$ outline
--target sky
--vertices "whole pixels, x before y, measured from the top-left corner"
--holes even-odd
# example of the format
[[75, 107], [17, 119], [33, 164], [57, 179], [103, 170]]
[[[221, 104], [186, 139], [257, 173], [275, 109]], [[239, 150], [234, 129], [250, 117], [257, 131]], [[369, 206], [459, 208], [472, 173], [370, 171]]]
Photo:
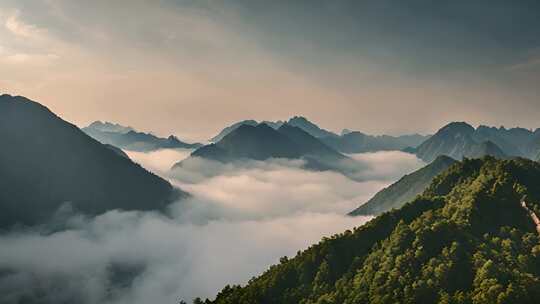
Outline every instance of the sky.
[[26, 96], [47, 106], [63, 118], [82, 127], [95, 120], [108, 120], [163, 135], [175, 134], [188, 141], [209, 139], [225, 126], [242, 119], [275, 120], [302, 115], [333, 131], [347, 128], [373, 134], [431, 133], [450, 121], [466, 121], [474, 125], [539, 127], [540, 102], [540, 4], [536, 1], [450, 1], [436, 4], [432, 1], [362, 0], [265, 1], [257, 0], [212, 1], [208, 0], [163, 1], [0, 0], [0, 93]]

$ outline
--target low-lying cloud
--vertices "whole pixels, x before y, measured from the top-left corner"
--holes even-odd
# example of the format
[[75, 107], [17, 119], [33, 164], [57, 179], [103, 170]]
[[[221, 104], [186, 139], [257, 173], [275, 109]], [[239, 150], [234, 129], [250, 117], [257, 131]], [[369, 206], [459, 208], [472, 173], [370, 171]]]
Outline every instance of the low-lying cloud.
[[163, 176], [169, 171], [173, 164], [188, 157], [194, 150], [188, 149], [161, 149], [156, 151], [148, 152], [125, 151], [128, 156], [134, 161], [142, 165], [148, 170], [160, 175]]
[[419, 159], [413, 154], [397, 151], [383, 151], [379, 152], [352, 154], [348, 156], [361, 163], [367, 168], [358, 174], [365, 179], [372, 180], [397, 180], [405, 174], [412, 172], [426, 165], [423, 161]]
[[38, 303], [176, 303], [181, 299], [189, 301], [195, 297], [212, 297], [227, 284], [243, 284], [275, 263], [283, 256], [290, 256], [327, 236], [361, 225], [370, 217], [348, 217], [344, 215], [397, 177], [422, 165], [405, 154], [385, 153], [353, 156], [366, 165], [366, 181], [353, 181], [338, 173], [301, 170], [301, 163], [282, 160], [223, 165], [201, 160], [173, 172], [167, 171], [175, 162], [186, 156], [164, 150], [146, 154], [128, 153], [133, 160], [167, 178], [192, 194], [191, 199], [173, 204], [169, 216], [151, 212], [135, 212], [111, 211], [95, 218], [73, 217], [66, 230], [48, 234], [33, 232], [14, 232], [0, 236], [0, 303], [17, 303], [23, 300]]
[[363, 223], [366, 218], [348, 218], [335, 214], [306, 214], [255, 221], [212, 221], [202, 225], [183, 223], [152, 213], [123, 212], [114, 211], [75, 226], [68, 230], [44, 236], [34, 233], [8, 235], [1, 237], [0, 268], [4, 270], [0, 280], [1, 303], [19, 303], [23, 296], [34, 303], [176, 303], [179, 298], [188, 300], [197, 296], [210, 297], [227, 284], [242, 283], [261, 272], [283, 255], [292, 256], [298, 250], [318, 241], [322, 236], [336, 233]]

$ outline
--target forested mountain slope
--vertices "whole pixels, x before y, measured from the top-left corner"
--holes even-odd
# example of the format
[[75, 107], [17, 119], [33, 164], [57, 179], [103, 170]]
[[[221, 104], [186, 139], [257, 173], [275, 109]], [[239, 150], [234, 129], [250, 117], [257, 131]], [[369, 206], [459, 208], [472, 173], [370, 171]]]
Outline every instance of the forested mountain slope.
[[430, 164], [410, 174], [406, 175], [396, 182], [388, 187], [376, 193], [374, 197], [354, 210], [349, 214], [354, 216], [361, 215], [377, 215], [395, 208], [399, 208], [408, 202], [412, 200], [418, 195], [424, 192], [436, 176], [454, 164], [457, 161], [447, 156], [439, 156]]
[[347, 303], [472, 303], [477, 304], [508, 303], [540, 303], [540, 239], [530, 215], [521, 205], [522, 198], [533, 212], [540, 215], [540, 164], [529, 160], [500, 160], [490, 157], [480, 159], [466, 160], [453, 166], [435, 179], [423, 195], [400, 209], [385, 213], [361, 227], [325, 239], [291, 259], [282, 258], [280, 264], [273, 266], [262, 275], [251, 280], [245, 287], [227, 286], [211, 303], [251, 303], [255, 304], [286, 303]]

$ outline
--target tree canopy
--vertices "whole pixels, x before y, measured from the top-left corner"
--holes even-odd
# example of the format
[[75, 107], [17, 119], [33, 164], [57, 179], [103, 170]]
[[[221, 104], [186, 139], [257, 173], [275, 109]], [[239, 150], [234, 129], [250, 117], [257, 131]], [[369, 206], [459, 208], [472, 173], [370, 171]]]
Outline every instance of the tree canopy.
[[272, 266], [260, 276], [252, 279], [246, 286], [226, 286], [214, 300], [206, 300], [206, 303], [232, 304], [297, 303], [305, 304], [356, 303], [454, 303], [459, 304], [540, 303], [540, 239], [530, 216], [520, 203], [525, 196], [527, 204], [533, 212], [540, 214], [540, 164], [526, 159], [502, 160], [486, 157], [482, 159], [467, 159], [454, 165], [437, 177], [423, 194], [401, 208], [383, 214], [361, 227], [327, 238], [290, 258], [281, 258], [280, 264]]

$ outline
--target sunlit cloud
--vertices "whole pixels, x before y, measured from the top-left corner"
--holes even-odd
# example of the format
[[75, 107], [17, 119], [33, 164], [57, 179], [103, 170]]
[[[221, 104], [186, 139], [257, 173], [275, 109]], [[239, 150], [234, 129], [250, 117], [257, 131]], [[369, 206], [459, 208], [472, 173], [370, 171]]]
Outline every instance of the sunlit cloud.
[[[10, 93], [28, 96], [45, 104], [67, 119], [81, 126], [96, 120], [121, 121], [163, 134], [187, 134], [191, 140], [201, 141], [213, 136], [226, 124], [243, 119], [277, 120], [300, 114], [307, 116], [326, 128], [339, 132], [343, 127], [370, 133], [387, 133], [398, 134], [414, 132], [430, 133], [452, 120], [466, 120], [474, 124], [520, 125], [535, 128], [538, 111], [534, 99], [536, 87], [514, 88], [511, 81], [497, 82], [495, 76], [478, 78], [473, 63], [457, 75], [446, 75], [444, 67], [433, 77], [399, 71], [395, 65], [385, 66], [360, 52], [344, 49], [350, 38], [360, 43], [352, 28], [367, 29], [363, 27], [347, 27], [342, 38], [343, 46], [310, 40], [318, 28], [302, 10], [285, 12], [302, 17], [289, 20], [299, 25], [285, 32], [279, 32], [281, 24], [267, 24], [272, 16], [279, 13], [278, 5], [260, 16], [234, 2], [176, 2], [162, 1], [150, 4], [144, 1], [115, 2], [105, 1], [46, 1], [33, 5], [22, 6], [16, 1], [8, 0], [0, 4], [0, 40], [4, 49], [0, 56], [0, 66], [6, 75], [0, 79], [2, 89]], [[397, 48], [379, 45], [379, 52], [391, 54], [390, 62], [409, 62], [409, 58]], [[537, 64], [532, 56], [530, 61], [514, 66], [521, 71]], [[373, 35], [366, 35], [365, 47], [377, 47], [367, 43]], [[340, 20], [331, 20], [333, 26], [341, 26]], [[314, 13], [324, 13], [324, 7], [319, 7]], [[428, 52], [419, 43], [419, 51]]]
[[8, 17], [5, 22], [5, 26], [10, 32], [12, 34], [19, 37], [27, 39], [34, 39], [39, 40], [43, 39], [46, 34], [47, 36], [47, 32], [45, 29], [41, 29], [31, 24], [27, 24], [20, 20], [20, 12], [16, 10]]

